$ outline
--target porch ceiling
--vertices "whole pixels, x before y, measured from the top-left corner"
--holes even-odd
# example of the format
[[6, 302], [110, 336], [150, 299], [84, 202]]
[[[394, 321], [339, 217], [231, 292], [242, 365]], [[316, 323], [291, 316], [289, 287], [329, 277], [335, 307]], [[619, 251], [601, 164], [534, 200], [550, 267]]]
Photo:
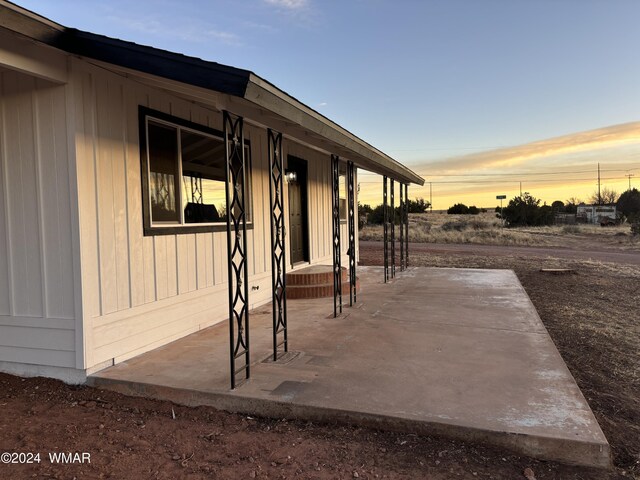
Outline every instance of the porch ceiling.
[[[215, 104], [264, 126], [272, 128], [317, 148], [353, 161], [358, 167], [393, 178], [404, 183], [424, 184], [424, 179], [402, 164], [259, 76], [249, 71], [130, 42], [65, 27], [36, 14], [4, 0], [0, 0], [0, 27], [66, 52], [95, 60], [116, 69], [145, 78], [148, 83], [156, 82], [175, 93], [199, 97], [199, 101], [214, 97], [221, 101]], [[211, 106], [210, 100], [206, 105]]]

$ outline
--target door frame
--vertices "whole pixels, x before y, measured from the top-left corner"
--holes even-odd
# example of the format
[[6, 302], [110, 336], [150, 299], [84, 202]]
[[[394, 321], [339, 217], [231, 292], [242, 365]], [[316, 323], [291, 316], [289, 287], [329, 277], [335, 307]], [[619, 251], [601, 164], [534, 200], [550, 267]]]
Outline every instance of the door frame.
[[[289, 252], [289, 266], [294, 267], [301, 264], [310, 262], [309, 224], [308, 215], [308, 161], [292, 155], [287, 155], [287, 163], [286, 172], [295, 171], [297, 176], [297, 183], [300, 187], [300, 195], [302, 222], [302, 242], [303, 260], [295, 263], [293, 263], [291, 255], [291, 234], [288, 242]], [[290, 218], [291, 218], [289, 193], [287, 190], [287, 220], [289, 224], [289, 233], [290, 231]]]

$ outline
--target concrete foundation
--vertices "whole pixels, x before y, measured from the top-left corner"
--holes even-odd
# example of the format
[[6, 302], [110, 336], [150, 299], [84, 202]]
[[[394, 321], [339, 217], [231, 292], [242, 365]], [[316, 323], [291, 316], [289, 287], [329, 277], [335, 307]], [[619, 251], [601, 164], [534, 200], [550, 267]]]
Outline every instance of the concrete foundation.
[[208, 405], [235, 412], [265, 416], [352, 423], [422, 434], [436, 434], [500, 446], [522, 454], [575, 464], [603, 467], [610, 466], [610, 448], [590, 409], [514, 273], [506, 270], [411, 268], [388, 284], [383, 284], [381, 268], [358, 268], [362, 290], [354, 307], [345, 306], [343, 316], [333, 319], [333, 299], [289, 300], [289, 334], [291, 355], [282, 362], [270, 362], [271, 336], [271, 313], [269, 305], [251, 314], [252, 379], [234, 391], [229, 391], [228, 324], [220, 324], [90, 376], [88, 383], [124, 393], [166, 399], [189, 405]]

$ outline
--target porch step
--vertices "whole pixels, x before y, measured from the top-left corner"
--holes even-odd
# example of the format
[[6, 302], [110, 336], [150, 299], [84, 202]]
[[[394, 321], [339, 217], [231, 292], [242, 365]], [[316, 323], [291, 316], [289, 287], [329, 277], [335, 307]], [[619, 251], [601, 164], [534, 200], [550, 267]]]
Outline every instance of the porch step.
[[[307, 299], [329, 297], [333, 296], [333, 267], [329, 265], [315, 265], [303, 269], [290, 272], [286, 274], [287, 295], [287, 299]], [[349, 292], [348, 273], [346, 268], [342, 267], [341, 271], [343, 296]], [[359, 291], [359, 282], [356, 278], [356, 291]]]

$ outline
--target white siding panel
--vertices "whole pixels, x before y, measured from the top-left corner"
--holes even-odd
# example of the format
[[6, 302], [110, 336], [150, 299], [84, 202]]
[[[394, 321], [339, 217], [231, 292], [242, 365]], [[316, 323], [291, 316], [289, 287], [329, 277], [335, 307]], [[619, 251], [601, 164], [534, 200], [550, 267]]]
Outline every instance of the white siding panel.
[[128, 230], [127, 191], [127, 175], [126, 153], [128, 146], [125, 142], [126, 121], [123, 121], [125, 114], [122, 104], [123, 93], [121, 85], [110, 85], [108, 89], [108, 100], [112, 105], [107, 124], [107, 137], [109, 145], [113, 182], [113, 221], [114, 241], [116, 249], [116, 280], [117, 310], [130, 308], [131, 304], [130, 271], [130, 254]]
[[217, 232], [213, 234], [214, 268], [214, 273], [215, 285], [219, 285], [227, 282], [227, 278], [228, 274], [227, 269], [227, 240], [225, 232]]
[[100, 246], [98, 231], [98, 207], [96, 183], [96, 158], [95, 100], [92, 76], [88, 73], [83, 72], [73, 79], [77, 101], [75, 115], [77, 132], [76, 137], [76, 153], [78, 192], [79, 199], [78, 206], [80, 222], [81, 256], [83, 307], [85, 319], [101, 315]]
[[22, 348], [29, 348], [53, 350], [67, 351], [71, 352], [75, 351], [75, 335], [74, 330], [70, 330], [43, 328], [39, 328], [35, 329], [30, 327], [0, 325], [0, 346]]
[[169, 295], [167, 255], [167, 244], [168, 236], [153, 236], [154, 246], [154, 260], [156, 276], [156, 296], [158, 300], [161, 300], [168, 297]]
[[0, 346], [0, 362], [22, 363], [26, 364], [73, 368], [75, 367], [75, 352], [46, 349], [26, 348], [7, 346]]
[[[10, 315], [11, 311], [11, 290], [12, 286], [9, 280], [10, 275], [8, 259], [10, 255], [9, 244], [9, 226], [7, 220], [7, 209], [8, 177], [6, 171], [8, 167], [6, 162], [7, 152], [6, 146], [7, 144], [6, 134], [4, 126], [6, 122], [4, 108], [0, 108], [0, 315]], [[0, 80], [0, 95], [4, 95], [2, 86], [4, 82]], [[1, 75], [0, 79], [5, 80]]]
[[223, 288], [204, 294], [197, 292], [187, 295], [188, 299], [177, 302], [171, 299], [157, 302], [154, 308], [144, 308], [137, 314], [130, 316], [116, 314], [111, 318], [105, 316], [94, 329], [94, 340], [96, 348], [94, 354], [96, 363], [116, 357], [125, 355], [129, 352], [159, 341], [167, 337], [171, 337], [182, 331], [191, 330], [195, 327], [210, 325], [224, 318], [224, 312], [217, 305], [226, 304], [227, 290]]
[[113, 157], [113, 145], [117, 140], [112, 138], [111, 123], [114, 114], [113, 110], [118, 107], [113, 105], [109, 90], [113, 87], [100, 76], [96, 76], [95, 84], [96, 107], [94, 111], [96, 122], [96, 187], [97, 191], [99, 250], [102, 314], [118, 311], [118, 293], [117, 270], [118, 257], [121, 253], [117, 247], [115, 227], [116, 223], [116, 195], [114, 190], [117, 186], [113, 173], [114, 165], [119, 159]]
[[68, 150], [68, 136], [65, 87], [57, 85], [16, 72], [4, 71], [0, 76], [0, 225], [0, 362], [72, 368], [76, 367], [75, 312], [70, 185]]
[[43, 300], [40, 237], [36, 176], [35, 141], [32, 92], [35, 87], [35, 79], [17, 74], [5, 74], [3, 91], [6, 164], [6, 170], [9, 181], [7, 187], [7, 218], [8, 228], [11, 236], [9, 254], [13, 299], [13, 315], [44, 316]]
[[177, 273], [178, 289], [178, 294], [183, 294], [189, 292], [189, 267], [190, 265], [188, 259], [188, 238], [184, 235], [177, 235], [176, 238]]
[[126, 202], [127, 230], [129, 246], [129, 269], [131, 306], [138, 306], [145, 303], [145, 279], [142, 212], [140, 202], [142, 195], [140, 177], [141, 172], [140, 159], [140, 152], [138, 144], [139, 131], [138, 124], [138, 105], [144, 102], [145, 98], [138, 88], [125, 88], [123, 94], [123, 111], [126, 116], [124, 123], [125, 135], [124, 140], [126, 171]]
[[74, 318], [73, 273], [73, 254], [71, 244], [71, 230], [70, 193], [65, 105], [65, 97], [59, 94], [59, 89], [49, 88], [44, 82], [39, 81], [37, 109], [39, 119], [38, 140], [39, 185], [41, 194], [43, 259], [45, 276], [44, 283], [47, 287], [45, 302], [47, 317], [62, 318]]
[[186, 255], [187, 263], [181, 268], [187, 268], [188, 282], [187, 291], [190, 292], [197, 290], [198, 287], [197, 256], [196, 234], [187, 234], [183, 236], [186, 238], [187, 250], [187, 257]]

